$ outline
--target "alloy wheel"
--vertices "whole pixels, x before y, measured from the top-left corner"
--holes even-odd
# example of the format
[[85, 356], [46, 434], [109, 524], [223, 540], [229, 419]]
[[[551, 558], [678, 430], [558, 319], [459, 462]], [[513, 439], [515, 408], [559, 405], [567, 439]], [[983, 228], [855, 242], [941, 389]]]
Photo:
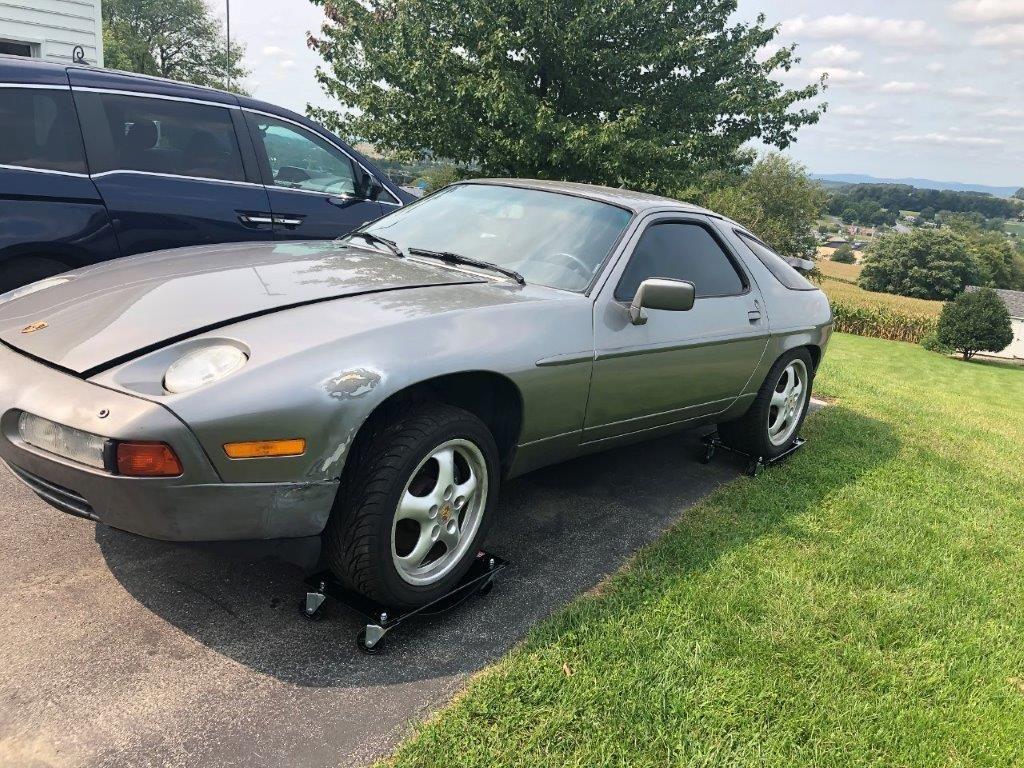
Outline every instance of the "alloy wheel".
[[770, 443], [777, 447], [785, 445], [792, 439], [806, 408], [809, 376], [807, 368], [803, 360], [796, 358], [789, 363], [783, 371], [774, 389], [770, 402], [767, 433]]
[[487, 466], [483, 453], [472, 441], [454, 438], [445, 442], [428, 453], [415, 468], [404, 488], [395, 513], [391, 537], [393, 562], [398, 573], [405, 582], [420, 586], [435, 584], [461, 562], [472, 544], [485, 512], [488, 480]]

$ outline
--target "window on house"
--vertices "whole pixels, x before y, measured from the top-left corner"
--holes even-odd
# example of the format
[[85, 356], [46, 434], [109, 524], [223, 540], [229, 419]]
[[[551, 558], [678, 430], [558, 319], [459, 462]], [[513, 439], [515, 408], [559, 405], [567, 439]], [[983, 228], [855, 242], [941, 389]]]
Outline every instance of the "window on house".
[[28, 57], [33, 57], [33, 48], [32, 44], [7, 41], [0, 41], [0, 54], [12, 55]]

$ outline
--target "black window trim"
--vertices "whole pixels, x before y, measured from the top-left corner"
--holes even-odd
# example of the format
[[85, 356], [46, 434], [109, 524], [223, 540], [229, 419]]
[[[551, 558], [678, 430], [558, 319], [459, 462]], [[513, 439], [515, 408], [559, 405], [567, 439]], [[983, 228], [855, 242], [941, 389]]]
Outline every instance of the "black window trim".
[[[68, 87], [74, 96], [75, 91], [158, 100], [175, 101], [221, 108], [227, 110], [228, 122], [235, 138], [243, 173], [246, 178], [241, 180], [228, 179], [163, 172], [148, 171], [126, 168], [115, 168], [88, 174], [93, 178], [101, 178], [108, 175], [127, 174], [149, 176], [224, 184], [261, 187], [264, 185], [249, 180], [249, 170], [246, 166], [244, 155], [245, 147], [234, 120], [231, 116], [230, 109], [239, 109], [238, 106], [224, 103], [141, 92], [89, 87]], [[80, 132], [85, 142], [85, 130], [79, 117]], [[84, 148], [88, 165], [88, 145]], [[79, 104], [75, 101], [76, 114]]]
[[619, 289], [622, 284], [624, 276], [636, 253], [637, 247], [649, 228], [664, 224], [683, 224], [702, 227], [710, 235], [723, 253], [741, 281], [742, 291], [735, 293], [700, 295], [699, 300], [741, 297], [748, 295], [751, 291], [751, 281], [741, 262], [734, 252], [732, 248], [728, 246], [715, 227], [706, 218], [697, 216], [679, 216], [670, 214], [664, 217], [657, 217], [642, 226], [637, 237], [636, 244], [625, 261], [612, 294], [612, 300], [626, 307], [632, 299], [627, 300], [618, 298]]

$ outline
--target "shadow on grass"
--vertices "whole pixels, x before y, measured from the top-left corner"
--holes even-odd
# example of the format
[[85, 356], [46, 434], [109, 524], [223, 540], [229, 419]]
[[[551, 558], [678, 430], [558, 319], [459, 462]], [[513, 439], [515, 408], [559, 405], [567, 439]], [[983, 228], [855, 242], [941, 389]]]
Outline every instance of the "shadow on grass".
[[[720, 555], [784, 524], [890, 458], [898, 447], [889, 427], [836, 405], [812, 417], [805, 428], [810, 444], [788, 464], [770, 469], [758, 479], [739, 478], [743, 461], [723, 454], [707, 467], [699, 463], [699, 433], [693, 432], [591, 456], [532, 473], [506, 485], [502, 490], [498, 522], [487, 545], [514, 563], [487, 598], [471, 601], [450, 615], [396, 629], [386, 654], [369, 658], [356, 651], [353, 637], [359, 626], [354, 616], [331, 604], [323, 621], [309, 624], [297, 614], [302, 582], [299, 570], [274, 561], [226, 560], [211, 551], [142, 539], [98, 525], [96, 537], [113, 575], [141, 604], [209, 648], [255, 670], [301, 686], [340, 687], [392, 685], [476, 671], [502, 655], [542, 619], [601, 582], [676, 521], [689, 533], [687, 546], [668, 552], [660, 545], [643, 556], [667, 557], [682, 571], [706, 568]], [[738, 480], [721, 492], [740, 505], [741, 516], [714, 513], [718, 505], [692, 506], [730, 480]]]

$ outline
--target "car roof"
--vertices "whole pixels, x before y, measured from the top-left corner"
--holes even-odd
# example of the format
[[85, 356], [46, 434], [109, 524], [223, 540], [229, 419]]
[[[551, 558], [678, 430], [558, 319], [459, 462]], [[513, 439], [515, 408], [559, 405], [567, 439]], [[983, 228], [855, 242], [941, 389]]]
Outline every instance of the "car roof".
[[478, 178], [468, 180], [464, 183], [510, 186], [571, 195], [590, 199], [626, 208], [634, 212], [640, 212], [654, 209], [665, 210], [677, 210], [722, 218], [708, 209], [666, 197], [622, 188], [615, 188], [574, 182], [532, 179]]

